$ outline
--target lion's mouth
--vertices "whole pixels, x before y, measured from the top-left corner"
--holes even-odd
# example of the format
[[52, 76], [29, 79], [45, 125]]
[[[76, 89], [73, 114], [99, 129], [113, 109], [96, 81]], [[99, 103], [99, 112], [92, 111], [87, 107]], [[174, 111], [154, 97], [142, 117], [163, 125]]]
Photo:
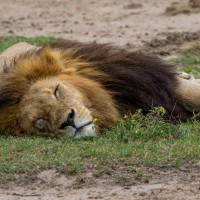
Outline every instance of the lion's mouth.
[[67, 127], [71, 126], [76, 129], [77, 129], [77, 128], [74, 123], [69, 123], [68, 121], [64, 121], [66, 122], [63, 122], [59, 128], [61, 130], [65, 129]]
[[72, 124], [73, 123], [68, 123], [66, 120], [64, 123], [63, 122], [59, 128], [61, 130], [66, 129], [68, 127], [74, 127], [72, 128], [76, 131], [72, 131], [74, 132], [73, 137], [75, 137], [80, 134], [81, 134], [83, 130], [85, 127], [93, 124], [93, 122], [91, 121], [77, 128], [74, 123]]
[[76, 138], [84, 136], [95, 136], [95, 134], [94, 125], [92, 121], [91, 121], [84, 123], [79, 124], [79, 125], [75, 123], [75, 113], [74, 109], [71, 109], [70, 113], [68, 115], [66, 120], [60, 125], [59, 130], [64, 130], [68, 127], [71, 127], [69, 135], [74, 138], [76, 137]]
[[93, 124], [93, 122], [91, 121], [78, 128], [76, 128], [76, 130], [74, 134], [74, 137], [80, 133], [81, 133], [81, 132], [84, 128], [85, 127]]
[[68, 119], [62, 123], [59, 128], [60, 130], [65, 129], [65, 128], [70, 126], [76, 129], [76, 132], [80, 131], [82, 129], [86, 126], [91, 124], [94, 122], [91, 121], [79, 127], [76, 126], [74, 122], [75, 121], [69, 121]]
[[91, 135], [91, 129], [90, 132], [88, 128], [85, 127], [89, 127], [92, 126], [93, 128], [93, 123], [94, 122], [90, 121], [79, 127], [76, 126], [74, 122], [74, 121], [71, 120], [70, 122], [68, 119], [62, 123], [59, 128], [59, 130], [63, 130], [67, 128], [68, 127], [72, 127], [72, 131], [70, 132], [73, 132], [69, 135], [72, 137], [80, 137], [86, 135], [90, 136], [94, 136], [96, 134], [92, 133]]

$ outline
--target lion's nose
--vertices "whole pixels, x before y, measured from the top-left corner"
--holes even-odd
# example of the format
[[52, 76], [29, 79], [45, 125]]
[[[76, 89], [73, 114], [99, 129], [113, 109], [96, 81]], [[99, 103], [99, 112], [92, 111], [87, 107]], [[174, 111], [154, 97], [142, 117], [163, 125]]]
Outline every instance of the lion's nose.
[[75, 114], [75, 110], [72, 108], [70, 112], [67, 117], [66, 121], [64, 122], [60, 125], [59, 129], [64, 129], [68, 126], [71, 126], [77, 129], [74, 122]]
[[72, 126], [74, 126], [74, 122], [75, 112], [73, 108], [72, 108], [69, 114], [68, 115], [66, 122], [70, 124]]

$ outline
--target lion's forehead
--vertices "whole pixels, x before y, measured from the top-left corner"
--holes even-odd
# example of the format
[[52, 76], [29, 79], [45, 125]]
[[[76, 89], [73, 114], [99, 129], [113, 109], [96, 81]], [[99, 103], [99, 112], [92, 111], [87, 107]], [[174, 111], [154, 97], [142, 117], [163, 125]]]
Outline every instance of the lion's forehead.
[[20, 116], [29, 118], [31, 121], [40, 117], [46, 118], [54, 120], [57, 118], [59, 118], [63, 115], [67, 115], [68, 111], [69, 108], [73, 108], [77, 110], [77, 112], [79, 112], [83, 106], [76, 98], [74, 100], [70, 99], [70, 100], [66, 98], [65, 100], [61, 101], [51, 100], [51, 98], [46, 98], [43, 96], [35, 96], [32, 98], [29, 96], [27, 99], [23, 100], [20, 106]]
[[[23, 96], [20, 102], [19, 113], [21, 124], [21, 126], [27, 128], [31, 128], [30, 127], [34, 129], [35, 124], [38, 119], [44, 119], [53, 127], [57, 127], [65, 121], [71, 110], [74, 109], [77, 117], [85, 118], [88, 114], [88, 110], [83, 103], [82, 93], [74, 87], [67, 83], [66, 84], [60, 81], [56, 81], [52, 78], [47, 80], [43, 80], [36, 83], [32, 85], [28, 92]], [[58, 97], [56, 94], [56, 88], [58, 88]]]
[[49, 108], [47, 107], [36, 107], [32, 105], [31, 105], [29, 106], [28, 106], [21, 110], [20, 114], [21, 115], [19, 116], [24, 118], [24, 120], [28, 120], [33, 121], [37, 119], [38, 117], [42, 117], [45, 118], [49, 117], [50, 113], [51, 113]]

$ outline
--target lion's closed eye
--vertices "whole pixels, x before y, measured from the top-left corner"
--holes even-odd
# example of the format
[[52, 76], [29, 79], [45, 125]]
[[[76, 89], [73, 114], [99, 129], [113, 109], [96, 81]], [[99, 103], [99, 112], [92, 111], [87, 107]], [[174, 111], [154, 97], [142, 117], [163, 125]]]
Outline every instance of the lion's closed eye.
[[58, 99], [60, 96], [59, 84], [58, 84], [55, 89], [54, 92], [54, 96]]

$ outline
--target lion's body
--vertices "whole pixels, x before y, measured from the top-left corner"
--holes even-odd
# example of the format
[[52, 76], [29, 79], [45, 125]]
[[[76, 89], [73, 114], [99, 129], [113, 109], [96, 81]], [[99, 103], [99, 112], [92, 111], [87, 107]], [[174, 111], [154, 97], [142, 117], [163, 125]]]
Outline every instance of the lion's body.
[[[176, 95], [179, 84], [175, 70], [173, 66], [163, 63], [160, 59], [143, 54], [139, 52], [131, 53], [111, 45], [103, 44], [81, 44], [79, 43], [68, 46], [64, 44], [54, 44], [49, 47], [44, 47], [39, 50], [34, 50], [23, 53], [11, 67], [3, 73], [1, 77], [0, 98], [0, 130], [5, 131], [23, 132], [23, 131], [32, 133], [37, 130], [31, 128], [33, 119], [39, 112], [44, 110], [44, 104], [48, 105], [47, 113], [49, 120], [58, 127], [62, 122], [63, 116], [58, 118], [58, 113], [62, 113], [64, 109], [69, 105], [63, 99], [61, 103], [48, 99], [50, 96], [45, 96], [41, 93], [44, 89], [46, 93], [52, 94], [51, 88], [57, 85], [62, 85], [60, 90], [63, 94], [69, 91], [69, 99], [75, 98], [70, 102], [79, 101], [68, 107], [75, 109], [78, 114], [83, 108], [89, 111], [92, 119], [97, 118], [98, 123], [100, 128], [106, 128], [111, 126], [116, 119], [130, 112], [135, 112], [136, 109], [141, 109], [146, 114], [152, 107], [161, 106], [165, 108], [166, 112], [165, 118], [173, 122], [177, 116], [180, 119], [185, 120], [191, 117], [192, 113], [185, 108], [180, 100]], [[26, 116], [30, 119], [28, 124], [27, 120], [23, 120]]]

